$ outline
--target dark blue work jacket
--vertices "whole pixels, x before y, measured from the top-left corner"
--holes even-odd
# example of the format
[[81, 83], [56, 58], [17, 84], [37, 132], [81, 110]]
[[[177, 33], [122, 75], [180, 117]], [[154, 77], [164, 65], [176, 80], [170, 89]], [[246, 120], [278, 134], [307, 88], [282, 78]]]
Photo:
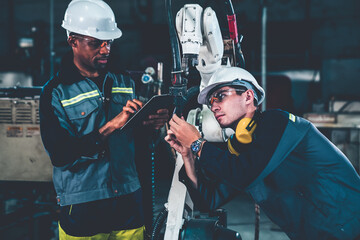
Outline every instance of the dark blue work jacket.
[[[193, 189], [187, 184], [191, 194], [196, 203], [204, 205], [211, 209], [216, 208], [228, 201], [239, 191], [244, 190], [249, 193], [271, 220], [279, 226], [292, 239], [307, 240], [320, 239], [339, 239], [343, 240], [352, 239], [360, 235], [360, 177], [344, 154], [322, 135], [309, 121], [280, 110], [272, 110], [263, 113], [254, 135], [253, 143], [244, 146], [238, 158], [227, 151], [214, 147], [212, 143], [205, 143], [197, 166], [199, 186], [197, 190]], [[203, 172], [208, 174], [205, 178]]]

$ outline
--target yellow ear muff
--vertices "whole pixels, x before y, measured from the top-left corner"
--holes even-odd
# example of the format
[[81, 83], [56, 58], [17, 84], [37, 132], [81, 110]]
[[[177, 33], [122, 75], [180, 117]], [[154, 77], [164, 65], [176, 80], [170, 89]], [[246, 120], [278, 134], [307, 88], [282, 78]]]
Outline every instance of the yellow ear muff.
[[254, 131], [256, 127], [256, 125], [255, 121], [251, 118], [242, 118], [237, 125], [235, 133], [236, 138], [240, 143], [247, 144], [252, 142], [252, 134]]
[[241, 144], [248, 144], [252, 142], [252, 134], [254, 131], [257, 125], [254, 119], [252, 118], [242, 118], [237, 125], [235, 133], [229, 138], [227, 143], [229, 152], [234, 155], [239, 156], [239, 149]]

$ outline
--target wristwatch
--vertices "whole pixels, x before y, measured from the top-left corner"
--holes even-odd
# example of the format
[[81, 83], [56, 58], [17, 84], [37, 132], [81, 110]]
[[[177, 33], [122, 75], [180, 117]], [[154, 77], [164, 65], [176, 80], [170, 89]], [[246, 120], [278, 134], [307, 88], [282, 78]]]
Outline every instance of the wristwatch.
[[194, 141], [191, 145], [190, 148], [192, 152], [196, 157], [201, 148], [202, 142], [206, 141], [204, 140], [206, 139], [200, 138], [199, 139]]

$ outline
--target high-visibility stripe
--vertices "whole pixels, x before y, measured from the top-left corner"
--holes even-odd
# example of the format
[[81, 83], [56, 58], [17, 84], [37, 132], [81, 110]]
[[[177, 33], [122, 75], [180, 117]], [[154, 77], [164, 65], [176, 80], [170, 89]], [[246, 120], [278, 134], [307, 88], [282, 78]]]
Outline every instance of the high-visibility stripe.
[[[61, 102], [63, 106], [64, 107], [77, 103], [85, 99], [100, 96], [99, 92], [97, 90], [93, 90], [95, 91], [92, 91], [80, 94], [70, 99], [62, 100]], [[133, 94], [133, 89], [131, 88], [125, 88], [117, 87], [113, 87], [112, 89], [112, 93], [126, 93]]]
[[89, 92], [80, 94], [75, 97], [71, 98], [72, 99], [62, 100], [61, 102], [63, 106], [63, 107], [71, 105], [79, 102], [85, 99], [95, 97], [100, 95], [98, 91], [96, 90]]
[[289, 113], [289, 119], [294, 122], [295, 122], [296, 118], [293, 114]]
[[112, 93], [128, 93], [132, 94], [133, 93], [133, 89], [131, 88], [125, 88], [117, 87], [113, 87], [112, 89]]

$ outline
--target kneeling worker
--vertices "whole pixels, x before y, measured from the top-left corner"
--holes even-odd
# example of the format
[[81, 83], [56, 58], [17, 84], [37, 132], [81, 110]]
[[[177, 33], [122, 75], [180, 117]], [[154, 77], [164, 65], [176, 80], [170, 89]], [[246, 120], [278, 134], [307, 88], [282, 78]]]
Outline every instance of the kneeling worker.
[[199, 206], [207, 206], [207, 210], [216, 208], [233, 198], [240, 191], [247, 191], [255, 201], [273, 222], [277, 224], [291, 239], [360, 239], [360, 178], [346, 156], [318, 131], [309, 121], [282, 110], [269, 110], [261, 113], [256, 107], [264, 100], [265, 93], [251, 74], [244, 69], [233, 67], [225, 67], [218, 70], [211, 78], [208, 86], [201, 91], [198, 97], [199, 104], [207, 104], [222, 128], [232, 128], [236, 133], [228, 139], [228, 149], [221, 149], [203, 139], [197, 129], [182, 119], [174, 115], [170, 122], [170, 128], [165, 140], [182, 155], [187, 176], [187, 187], [195, 203]]

